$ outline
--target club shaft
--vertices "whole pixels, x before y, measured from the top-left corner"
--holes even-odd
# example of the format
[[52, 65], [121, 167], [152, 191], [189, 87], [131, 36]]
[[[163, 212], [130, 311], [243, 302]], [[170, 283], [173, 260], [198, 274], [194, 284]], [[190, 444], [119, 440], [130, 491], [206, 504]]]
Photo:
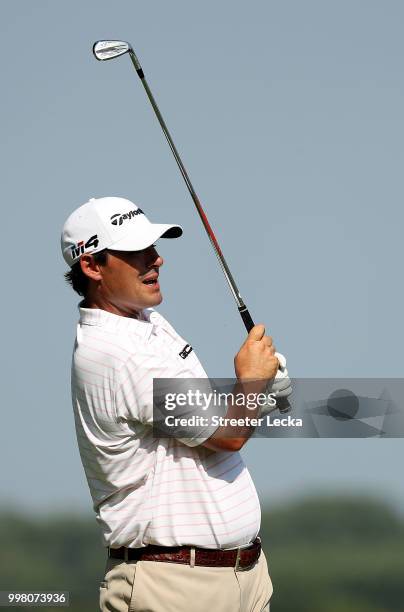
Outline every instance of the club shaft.
[[158, 120], [184, 180], [213, 248], [237, 305], [241, 317], [248, 332], [252, 329], [254, 323], [250, 314], [241, 296], [237, 286], [224, 257], [217, 240], [197, 195], [167, 127], [148, 84], [141, 66], [132, 48], [129, 52], [132, 62], [141, 81]]
[[[221, 267], [238, 307], [239, 312], [247, 331], [249, 333], [254, 326], [254, 322], [241, 296], [237, 286], [223, 255], [219, 245], [205, 213], [174, 143], [145, 77], [143, 70], [133, 50], [130, 48], [129, 53], [134, 67], [142, 83], [151, 104], [153, 108], [172, 152], [200, 217]], [[286, 413], [290, 411], [290, 405], [287, 398], [278, 398], [276, 408], [282, 413]]]

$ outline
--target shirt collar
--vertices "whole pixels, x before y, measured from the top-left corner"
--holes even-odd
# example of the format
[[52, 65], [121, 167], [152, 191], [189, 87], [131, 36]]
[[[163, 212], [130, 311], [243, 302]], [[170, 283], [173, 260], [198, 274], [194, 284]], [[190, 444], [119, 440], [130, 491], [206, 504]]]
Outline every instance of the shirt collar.
[[101, 327], [108, 330], [118, 332], [134, 333], [143, 339], [148, 340], [153, 330], [154, 324], [156, 320], [155, 313], [152, 309], [146, 309], [141, 312], [141, 318], [137, 319], [114, 314], [101, 309], [93, 308], [85, 308], [82, 306], [83, 302], [80, 302], [78, 306], [80, 315], [79, 325], [89, 325]]

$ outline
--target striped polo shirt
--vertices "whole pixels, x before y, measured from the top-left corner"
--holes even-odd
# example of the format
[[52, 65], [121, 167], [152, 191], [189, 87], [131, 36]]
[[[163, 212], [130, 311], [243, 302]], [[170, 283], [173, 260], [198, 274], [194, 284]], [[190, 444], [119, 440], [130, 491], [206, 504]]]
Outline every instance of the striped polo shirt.
[[102, 310], [81, 308], [72, 362], [72, 398], [78, 444], [98, 523], [101, 527], [105, 547], [142, 547], [152, 543], [165, 546], [187, 545], [211, 548], [232, 548], [248, 544], [257, 536], [260, 525], [260, 504], [252, 480], [239, 452], [215, 452], [200, 445], [201, 439], [178, 440], [174, 438], [155, 438], [152, 433], [153, 409], [153, 378], [207, 378], [206, 374], [194, 351], [189, 352], [184, 360], [180, 355], [186, 343], [163, 317], [153, 309], [143, 310], [139, 319], [123, 317]]

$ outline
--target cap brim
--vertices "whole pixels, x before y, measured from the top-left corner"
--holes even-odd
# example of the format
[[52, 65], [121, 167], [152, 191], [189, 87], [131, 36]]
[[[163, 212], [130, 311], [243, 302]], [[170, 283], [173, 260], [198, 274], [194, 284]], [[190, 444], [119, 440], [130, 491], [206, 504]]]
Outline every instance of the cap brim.
[[177, 238], [181, 236], [183, 232], [182, 228], [178, 225], [166, 224], [150, 224], [149, 230], [142, 235], [134, 237], [133, 235], [129, 234], [120, 240], [110, 245], [108, 248], [112, 250], [129, 251], [139, 251], [147, 248], [150, 246], [160, 238]]
[[164, 225], [161, 227], [168, 227], [160, 237], [163, 238], [177, 238], [181, 236], [183, 232], [182, 228], [180, 226], [176, 225]]

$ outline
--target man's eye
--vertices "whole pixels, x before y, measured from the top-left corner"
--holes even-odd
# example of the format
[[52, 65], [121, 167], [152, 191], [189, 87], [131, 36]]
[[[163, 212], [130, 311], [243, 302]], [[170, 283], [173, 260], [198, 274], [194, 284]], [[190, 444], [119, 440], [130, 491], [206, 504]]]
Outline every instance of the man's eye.
[[137, 255], [141, 255], [149, 253], [151, 249], [155, 249], [156, 248], [156, 244], [154, 244], [142, 250], [134, 252]]

